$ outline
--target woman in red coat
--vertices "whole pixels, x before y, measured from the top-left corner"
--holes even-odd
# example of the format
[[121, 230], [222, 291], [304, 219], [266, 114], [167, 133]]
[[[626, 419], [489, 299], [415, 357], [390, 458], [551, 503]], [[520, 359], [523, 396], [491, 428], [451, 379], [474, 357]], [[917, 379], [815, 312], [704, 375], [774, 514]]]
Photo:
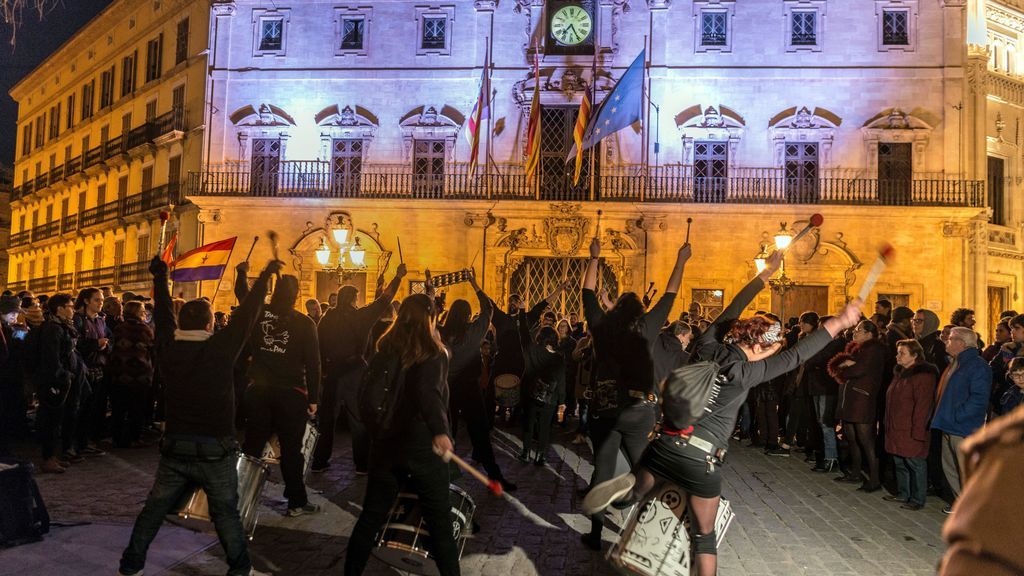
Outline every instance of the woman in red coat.
[[[843, 420], [843, 431], [849, 445], [851, 460], [849, 470], [836, 481], [861, 484], [859, 490], [874, 492], [880, 489], [878, 458], [875, 451], [878, 395], [881, 388], [887, 352], [884, 342], [880, 340], [877, 326], [873, 322], [865, 320], [859, 323], [853, 331], [853, 341], [848, 345], [846, 352], [836, 355], [828, 364], [829, 373], [840, 383], [836, 418]], [[864, 481], [862, 475], [862, 465], [867, 467], [868, 480]]]
[[930, 439], [929, 420], [933, 407], [936, 387], [939, 375], [936, 367], [925, 360], [924, 351], [920, 343], [915, 340], [910, 339], [897, 342], [897, 349], [895, 377], [887, 391], [885, 421], [885, 450], [893, 455], [899, 495], [882, 497], [887, 501], [902, 502], [901, 509], [918, 510], [924, 506], [927, 488], [927, 460]]

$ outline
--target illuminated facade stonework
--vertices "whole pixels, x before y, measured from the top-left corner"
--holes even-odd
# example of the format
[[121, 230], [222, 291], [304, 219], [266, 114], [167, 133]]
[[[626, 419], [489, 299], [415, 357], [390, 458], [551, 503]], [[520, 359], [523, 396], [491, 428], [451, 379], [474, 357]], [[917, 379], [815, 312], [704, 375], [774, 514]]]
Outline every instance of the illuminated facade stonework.
[[[794, 231], [814, 212], [822, 212], [826, 224], [788, 257], [786, 271], [799, 285], [782, 302], [766, 292], [754, 306], [794, 314], [807, 307], [833, 311], [855, 292], [882, 239], [893, 243], [901, 256], [875, 290], [903, 304], [933, 308], [943, 317], [961, 304], [976, 307], [980, 326], [986, 326], [990, 308], [1022, 307], [1022, 208], [1015, 194], [1021, 172], [1020, 128], [1024, 83], [1014, 67], [1024, 18], [1014, 3], [919, 2], [915, 0], [774, 0], [770, 1], [518, 0], [427, 2], [263, 2], [258, 1], [164, 2], [160, 10], [191, 14], [190, 58], [179, 74], [188, 78], [185, 131], [170, 146], [152, 143], [157, 180], [179, 145], [184, 198], [177, 209], [182, 249], [237, 234], [240, 260], [254, 236], [274, 228], [302, 282], [303, 296], [324, 299], [342, 277], [324, 272], [314, 253], [325, 244], [336, 254], [328, 216], [344, 211], [367, 254], [367, 272], [348, 271], [343, 277], [372, 295], [377, 268], [396, 261], [398, 236], [411, 274], [406, 290], [415, 290], [425, 268], [444, 273], [473, 263], [495, 299], [515, 290], [536, 298], [562, 276], [575, 275], [600, 211], [609, 283], [642, 292], [649, 282], [663, 283], [690, 216], [696, 257], [685, 278], [680, 307], [695, 299], [712, 308], [731, 297], [753, 272], [753, 257], [784, 221]], [[646, 44], [651, 102], [643, 122], [604, 141], [576, 187], [565, 176], [572, 126], [583, 92], [596, 88], [599, 103]], [[13, 90], [20, 104], [19, 137], [54, 100], [52, 83], [61, 51]], [[467, 125], [488, 54], [493, 97], [476, 174], [468, 174]], [[11, 273], [17, 283], [47, 275], [28, 263], [101, 237], [77, 231], [46, 247], [33, 240], [13, 250]], [[539, 89], [544, 131], [539, 183], [525, 180], [522, 164], [530, 102]], [[556, 45], [546, 19], [568, 4], [585, 9], [593, 30], [577, 44]], [[105, 44], [105, 31], [137, 7], [142, 23], [154, 3], [120, 0], [71, 42]], [[14, 236], [32, 228], [30, 215], [60, 197], [46, 190], [15, 199]], [[120, 217], [102, 237], [104, 244], [149, 231], [149, 222], [134, 224]], [[36, 178], [32, 166], [48, 156], [33, 149], [15, 165], [15, 189]], [[97, 53], [93, 71], [120, 61], [126, 49]], [[152, 84], [155, 91], [173, 91], [173, 81], [163, 77]], [[531, 76], [535, 50], [539, 51], [540, 83]], [[232, 298], [223, 285], [216, 303], [225, 308]], [[269, 257], [270, 245], [259, 242], [255, 259]], [[60, 73], [69, 87], [80, 88], [81, 78]], [[167, 41], [175, 18], [161, 17]], [[558, 304], [568, 311], [578, 304], [570, 299]], [[199, 286], [175, 287], [195, 295]]]

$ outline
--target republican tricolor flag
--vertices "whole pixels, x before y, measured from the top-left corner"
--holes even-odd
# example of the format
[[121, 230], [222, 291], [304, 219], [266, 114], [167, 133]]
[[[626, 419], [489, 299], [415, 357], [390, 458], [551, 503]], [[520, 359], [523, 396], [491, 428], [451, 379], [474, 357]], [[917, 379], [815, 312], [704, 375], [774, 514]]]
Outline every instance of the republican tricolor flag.
[[489, 118], [489, 107], [490, 89], [487, 58], [485, 55], [485, 61], [480, 82], [478, 97], [468, 121], [467, 137], [470, 143], [469, 176], [474, 176], [478, 161], [481, 128], [483, 121]]
[[232, 252], [237, 237], [233, 237], [196, 248], [178, 257], [175, 261], [170, 276], [171, 280], [177, 282], [189, 281], [218, 280], [222, 277]]

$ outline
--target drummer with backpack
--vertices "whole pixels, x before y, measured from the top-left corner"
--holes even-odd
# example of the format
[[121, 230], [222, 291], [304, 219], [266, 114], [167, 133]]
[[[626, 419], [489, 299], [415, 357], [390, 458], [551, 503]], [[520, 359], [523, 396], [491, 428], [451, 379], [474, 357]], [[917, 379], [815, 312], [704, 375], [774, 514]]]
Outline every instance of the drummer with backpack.
[[[377, 350], [363, 376], [359, 391], [359, 412], [372, 440], [369, 475], [363, 507], [350, 539], [345, 561], [345, 576], [362, 575], [374, 546], [375, 536], [387, 520], [395, 499], [404, 488], [416, 492], [431, 539], [431, 554], [441, 576], [456, 576], [460, 574], [458, 549], [452, 527], [448, 466], [440, 455], [449, 453], [453, 448], [449, 427], [448, 354], [437, 330], [437, 313], [432, 295], [414, 294], [403, 300], [393, 324], [375, 345]], [[433, 291], [427, 278], [428, 294]]]
[[[784, 338], [780, 323], [761, 315], [736, 321], [740, 312], [759, 290], [782, 260], [777, 252], [769, 261], [769, 266], [744, 289], [698, 341], [694, 354], [702, 361], [677, 370], [667, 379], [663, 392], [664, 421], [661, 432], [647, 449], [634, 471], [594, 486], [583, 501], [584, 513], [598, 512], [617, 500], [640, 501], [663, 479], [675, 484], [683, 494], [692, 522], [693, 564], [700, 576], [715, 575], [717, 568], [717, 538], [715, 523], [721, 492], [721, 469], [739, 411], [752, 387], [795, 369], [825, 347], [835, 336], [859, 322], [861, 301], [857, 298], [824, 324], [823, 329], [810, 334], [793, 347], [781, 353]], [[711, 339], [717, 334], [723, 334], [721, 341]]]

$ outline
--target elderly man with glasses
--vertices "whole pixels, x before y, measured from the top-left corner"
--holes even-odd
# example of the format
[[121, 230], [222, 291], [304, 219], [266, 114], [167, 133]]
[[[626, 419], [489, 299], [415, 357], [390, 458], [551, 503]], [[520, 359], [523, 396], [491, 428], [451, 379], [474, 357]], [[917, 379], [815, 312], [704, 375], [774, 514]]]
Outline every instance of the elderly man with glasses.
[[[992, 371], [980, 355], [976, 333], [969, 328], [955, 327], [951, 331], [946, 352], [952, 357], [952, 362], [943, 372], [938, 385], [936, 400], [936, 408], [931, 427], [942, 432], [941, 449], [943, 470], [955, 497], [960, 497], [961, 481], [959, 461], [959, 447], [964, 438], [978, 430], [985, 422], [992, 384]], [[949, 513], [952, 506], [947, 506], [943, 511]]]

